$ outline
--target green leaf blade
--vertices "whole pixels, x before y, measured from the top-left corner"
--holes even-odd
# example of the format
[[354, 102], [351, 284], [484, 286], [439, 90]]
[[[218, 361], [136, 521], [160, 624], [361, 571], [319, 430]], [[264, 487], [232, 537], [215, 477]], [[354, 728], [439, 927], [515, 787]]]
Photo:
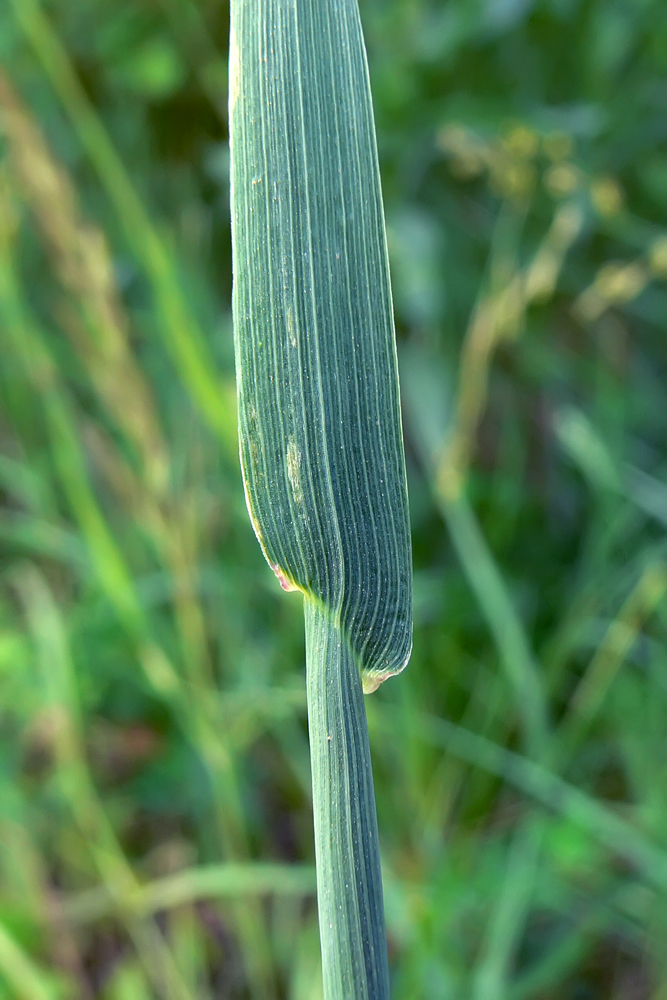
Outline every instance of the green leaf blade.
[[230, 128], [232, 152], [232, 215], [235, 283], [234, 309], [242, 464], [249, 510], [265, 555], [286, 586], [293, 586], [327, 607], [341, 623], [370, 690], [406, 664], [411, 648], [411, 553], [389, 272], [369, 82], [356, 0], [234, 0], [230, 49]]

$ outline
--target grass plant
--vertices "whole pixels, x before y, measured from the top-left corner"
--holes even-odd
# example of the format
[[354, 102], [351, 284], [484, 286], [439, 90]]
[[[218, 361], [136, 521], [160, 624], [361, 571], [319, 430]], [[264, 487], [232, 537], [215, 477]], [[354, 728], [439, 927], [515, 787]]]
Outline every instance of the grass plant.
[[248, 510], [264, 555], [285, 590], [300, 590], [305, 596], [307, 689], [319, 910], [325, 999], [387, 1000], [389, 977], [374, 789], [362, 688], [370, 692], [405, 666], [412, 646], [412, 575], [405, 465], [401, 432], [397, 366], [385, 231], [368, 72], [357, 3], [252, 3], [240, 0], [231, 7], [230, 82], [231, 195], [234, 272], [233, 306], [239, 403], [240, 446]]
[[[664, 339], [667, 263], [667, 184], [663, 159], [665, 4], [451, 2], [360, 0], [372, 83], [395, 308], [414, 564], [415, 645], [409, 670], [365, 701], [376, 797], [392, 999], [663, 1000], [667, 990], [665, 706], [667, 667]], [[238, 468], [231, 301], [227, 64], [229, 7], [214, 0], [0, 2], [0, 999], [318, 1000], [323, 994], [316, 897], [301, 602], [284, 598], [252, 535]], [[310, 644], [323, 623], [313, 614]]]

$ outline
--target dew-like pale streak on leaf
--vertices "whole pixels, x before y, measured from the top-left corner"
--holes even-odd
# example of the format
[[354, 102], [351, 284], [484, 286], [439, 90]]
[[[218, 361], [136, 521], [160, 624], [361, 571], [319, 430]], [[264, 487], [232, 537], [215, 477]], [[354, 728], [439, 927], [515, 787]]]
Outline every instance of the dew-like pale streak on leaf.
[[234, 273], [233, 300], [242, 467], [250, 516], [267, 559], [285, 589], [299, 589], [306, 597], [307, 671], [320, 920], [326, 999], [364, 1000], [389, 997], [374, 799], [362, 690], [371, 691], [406, 665], [412, 644], [410, 539], [389, 271], [370, 89], [357, 0], [231, 0], [230, 115]]

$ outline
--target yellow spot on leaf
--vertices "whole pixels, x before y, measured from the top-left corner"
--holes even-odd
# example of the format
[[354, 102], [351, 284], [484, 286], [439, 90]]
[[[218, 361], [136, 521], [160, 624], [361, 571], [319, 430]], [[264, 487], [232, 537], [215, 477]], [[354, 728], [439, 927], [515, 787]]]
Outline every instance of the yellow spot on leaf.
[[288, 476], [292, 490], [294, 501], [299, 506], [303, 505], [303, 494], [301, 482], [301, 456], [295, 443], [293, 438], [290, 438], [288, 446], [286, 459]]
[[286, 316], [287, 329], [290, 341], [293, 348], [297, 348], [297, 340], [293, 312], [291, 307], [287, 305]]

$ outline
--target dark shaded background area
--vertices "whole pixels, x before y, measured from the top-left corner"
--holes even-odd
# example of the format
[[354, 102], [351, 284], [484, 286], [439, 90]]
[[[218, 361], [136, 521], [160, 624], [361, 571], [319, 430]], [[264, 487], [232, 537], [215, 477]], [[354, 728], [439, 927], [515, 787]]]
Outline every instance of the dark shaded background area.
[[[665, 1000], [667, 996], [667, 644], [665, 326], [667, 303], [667, 7], [658, 0], [363, 0], [394, 278], [415, 551], [416, 645], [409, 669], [367, 700], [376, 778], [395, 1000]], [[237, 460], [231, 323], [226, 104], [227, 5], [211, 0], [0, 0], [0, 998], [130, 1000], [150, 997], [318, 1000], [319, 977], [300, 601], [283, 595], [256, 544], [246, 515]]]

